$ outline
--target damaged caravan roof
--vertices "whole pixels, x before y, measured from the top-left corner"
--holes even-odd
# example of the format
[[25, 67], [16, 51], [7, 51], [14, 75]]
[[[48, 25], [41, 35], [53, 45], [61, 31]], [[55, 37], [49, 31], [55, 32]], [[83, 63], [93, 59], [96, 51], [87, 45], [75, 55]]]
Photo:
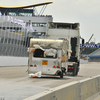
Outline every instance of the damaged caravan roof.
[[38, 45], [44, 48], [56, 48], [54, 49], [62, 48], [67, 42], [63, 40], [59, 40], [49, 39], [37, 39], [31, 38], [30, 43], [30, 47], [33, 47], [33, 45]]

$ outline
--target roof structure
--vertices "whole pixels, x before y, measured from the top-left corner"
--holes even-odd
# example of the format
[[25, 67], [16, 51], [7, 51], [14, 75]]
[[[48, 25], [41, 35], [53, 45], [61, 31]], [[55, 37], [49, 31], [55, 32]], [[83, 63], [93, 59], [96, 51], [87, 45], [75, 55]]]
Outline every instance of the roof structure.
[[0, 5], [0, 8], [11, 8], [9, 9], [14, 8], [12, 9], [17, 8], [27, 8], [40, 6], [50, 4], [54, 2], [46, 2], [44, 3], [35, 4], [31, 5], [21, 6], [4, 6]]
[[100, 48], [90, 54], [90, 55], [88, 56], [92, 58], [93, 57], [100, 57]]
[[[45, 11], [46, 8], [48, 4], [54, 3], [52, 2], [45, 2], [43, 3], [35, 4], [31, 5], [21, 6], [1, 6], [0, 4], [0, 12], [2, 15], [6, 14], [4, 15], [17, 16], [22, 16], [20, 15], [25, 16], [42, 16], [44, 11]], [[38, 10], [35, 8], [39, 6], [42, 6], [41, 10], [40, 11], [39, 13]], [[28, 9], [23, 9], [25, 8], [30, 8]]]

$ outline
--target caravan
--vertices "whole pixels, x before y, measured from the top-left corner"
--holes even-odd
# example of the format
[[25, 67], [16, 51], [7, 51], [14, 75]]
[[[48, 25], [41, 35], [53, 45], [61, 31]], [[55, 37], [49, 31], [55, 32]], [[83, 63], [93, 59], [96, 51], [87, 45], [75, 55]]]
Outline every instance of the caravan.
[[68, 65], [68, 53], [72, 53], [71, 52], [69, 49], [68, 43], [69, 44], [67, 40], [51, 39], [37, 39], [31, 38], [30, 41], [30, 47], [28, 48], [29, 56], [28, 67], [28, 71], [29, 75], [31, 73], [36, 73], [41, 71], [41, 74], [44, 75], [59, 75], [61, 79], [62, 77], [63, 79], [63, 74], [66, 73], [68, 68], [67, 69]]

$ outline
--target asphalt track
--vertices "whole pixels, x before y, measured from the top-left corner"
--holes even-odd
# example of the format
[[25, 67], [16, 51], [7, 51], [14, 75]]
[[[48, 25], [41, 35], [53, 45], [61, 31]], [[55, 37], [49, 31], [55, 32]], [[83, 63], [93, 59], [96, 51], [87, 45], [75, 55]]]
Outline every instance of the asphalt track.
[[32, 96], [38, 93], [42, 92], [51, 88], [53, 88], [70, 82], [82, 80], [93, 76], [100, 75], [100, 63], [90, 63], [86, 64], [81, 64], [80, 69], [78, 76], [75, 77], [71, 76], [64, 76], [64, 78], [62, 79], [59, 78], [59, 76], [44, 76], [41, 78], [30, 78], [28, 77], [28, 73], [26, 72], [27, 70], [27, 66], [13, 67], [15, 66], [9, 67], [0, 67], [0, 99], [3, 98], [5, 99], [3, 100], [22, 100], [29, 97], [30, 96]]

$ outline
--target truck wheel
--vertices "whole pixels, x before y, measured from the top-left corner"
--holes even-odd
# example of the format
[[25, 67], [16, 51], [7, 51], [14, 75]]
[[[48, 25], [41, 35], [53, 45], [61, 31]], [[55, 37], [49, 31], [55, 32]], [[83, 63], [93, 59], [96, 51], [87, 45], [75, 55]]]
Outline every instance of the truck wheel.
[[78, 74], [77, 65], [78, 64], [73, 64], [74, 69], [72, 73], [72, 76], [76, 76]]
[[60, 78], [63, 78], [63, 72], [60, 72]]
[[76, 77], [78, 74], [78, 65], [76, 71]]

